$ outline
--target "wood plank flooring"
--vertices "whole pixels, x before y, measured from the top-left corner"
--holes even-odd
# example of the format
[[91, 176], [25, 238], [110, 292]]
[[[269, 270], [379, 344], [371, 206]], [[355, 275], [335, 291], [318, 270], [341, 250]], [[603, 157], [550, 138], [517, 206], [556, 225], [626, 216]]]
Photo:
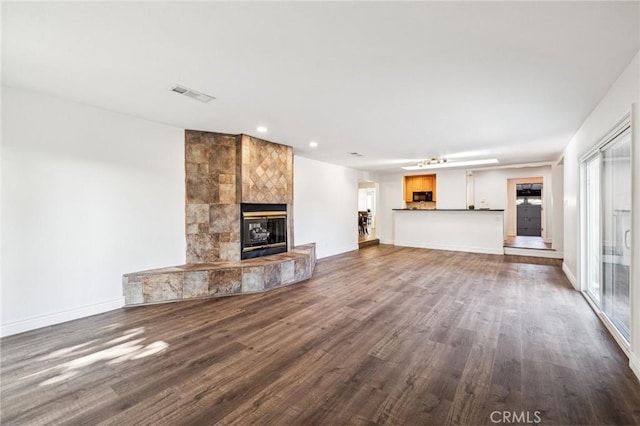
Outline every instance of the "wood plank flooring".
[[78, 424], [157, 425], [204, 424], [333, 425], [346, 424], [439, 425], [443, 424], [490, 425], [505, 412], [535, 420], [538, 415], [542, 424], [638, 424], [640, 420], [640, 385], [628, 367], [628, 361], [580, 295], [570, 288], [557, 260], [450, 252], [379, 245], [319, 261], [312, 280], [263, 294], [123, 309], [1, 339], [1, 424]]

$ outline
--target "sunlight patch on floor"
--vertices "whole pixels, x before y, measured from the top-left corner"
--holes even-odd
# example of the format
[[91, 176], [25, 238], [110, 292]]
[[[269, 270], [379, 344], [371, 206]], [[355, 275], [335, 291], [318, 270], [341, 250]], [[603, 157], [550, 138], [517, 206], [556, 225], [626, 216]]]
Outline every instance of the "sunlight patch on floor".
[[[53, 351], [41, 357], [40, 360], [47, 361], [57, 359], [61, 361], [67, 360], [30, 376], [54, 375], [41, 382], [38, 386], [46, 386], [56, 384], [73, 378], [81, 373], [83, 369], [98, 368], [102, 366], [119, 364], [126, 361], [137, 360], [164, 352], [170, 345], [161, 340], [144, 345], [146, 338], [142, 337], [145, 331], [144, 326], [123, 331], [122, 335], [103, 343], [96, 339], [84, 343]], [[136, 339], [133, 337], [141, 337]]]
[[60, 358], [66, 356], [66, 355], [85, 347], [97, 341], [96, 340], [92, 340], [78, 345], [72, 346], [55, 351], [52, 352], [44, 356], [38, 359], [42, 361], [44, 360], [48, 360], [56, 358]]

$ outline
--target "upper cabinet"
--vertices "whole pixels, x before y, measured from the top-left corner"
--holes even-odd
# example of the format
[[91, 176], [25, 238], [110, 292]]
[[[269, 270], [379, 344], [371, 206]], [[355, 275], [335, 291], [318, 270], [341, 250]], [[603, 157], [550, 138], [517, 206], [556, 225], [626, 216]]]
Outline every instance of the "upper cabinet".
[[435, 173], [430, 175], [422, 175], [406, 176], [404, 177], [405, 199], [406, 202], [413, 202], [413, 192], [424, 192], [429, 191], [433, 193], [433, 201], [436, 202], [436, 177]]

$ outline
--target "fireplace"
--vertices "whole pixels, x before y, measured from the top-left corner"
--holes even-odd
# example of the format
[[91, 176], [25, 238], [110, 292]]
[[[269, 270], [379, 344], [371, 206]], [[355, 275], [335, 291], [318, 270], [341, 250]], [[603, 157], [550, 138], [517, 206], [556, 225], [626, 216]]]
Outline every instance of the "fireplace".
[[242, 223], [241, 240], [241, 259], [247, 259], [285, 252], [287, 251], [287, 208], [286, 204], [241, 204], [241, 219]]

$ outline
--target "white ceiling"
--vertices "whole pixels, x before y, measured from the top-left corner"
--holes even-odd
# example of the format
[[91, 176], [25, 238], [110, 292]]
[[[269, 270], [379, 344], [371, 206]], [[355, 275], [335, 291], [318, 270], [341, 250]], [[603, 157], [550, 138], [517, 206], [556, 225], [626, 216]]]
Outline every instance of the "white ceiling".
[[[398, 167], [427, 157], [457, 155], [464, 159], [498, 157], [502, 165], [557, 160], [573, 134], [639, 50], [639, 2], [287, 2], [60, 3], [2, 2], [2, 85], [31, 90], [183, 128], [246, 134], [293, 146], [299, 155], [366, 170], [401, 171]], [[211, 94], [218, 99], [205, 105], [168, 90], [177, 83]], [[269, 127], [266, 134], [256, 134], [258, 124]], [[320, 144], [315, 150], [307, 146], [312, 139]], [[353, 150], [365, 155], [359, 158], [348, 154]]]

